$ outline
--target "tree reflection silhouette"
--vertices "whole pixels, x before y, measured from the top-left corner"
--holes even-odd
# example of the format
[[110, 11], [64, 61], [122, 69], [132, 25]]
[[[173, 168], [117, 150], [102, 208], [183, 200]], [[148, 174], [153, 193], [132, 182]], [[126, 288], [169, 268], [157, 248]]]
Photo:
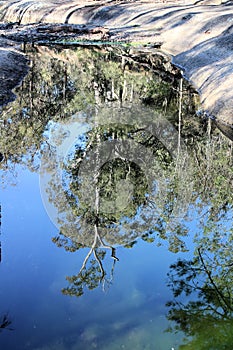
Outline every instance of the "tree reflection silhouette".
[[[168, 285], [172, 291], [174, 296], [174, 300], [167, 303], [169, 309], [167, 317], [175, 325], [170, 330], [182, 331], [186, 336], [184, 343], [178, 349], [196, 349], [205, 350], [214, 349], [218, 350], [223, 349], [231, 349], [233, 342], [233, 291], [232, 287], [233, 269], [233, 263], [228, 263], [228, 250], [225, 251], [226, 259], [222, 259], [220, 264], [218, 257], [219, 252], [216, 246], [214, 253], [199, 247], [196, 255], [191, 261], [179, 259], [175, 264], [170, 265], [169, 280]], [[209, 246], [216, 244], [210, 240]]]
[[0, 315], [0, 332], [4, 330], [4, 329], [12, 331], [13, 330], [15, 330], [9, 326], [12, 324], [12, 321], [11, 321], [9, 316], [7, 312], [5, 315], [4, 313], [1, 317]]
[[[187, 235], [187, 230], [177, 222], [172, 225], [173, 230], [169, 237], [168, 220], [173, 213], [173, 204], [176, 202], [181, 185], [178, 172], [173, 160], [164, 145], [144, 128], [139, 128], [136, 122], [135, 126], [123, 124], [93, 127], [85, 136], [85, 143], [76, 143], [74, 147], [75, 151], [70, 156], [63, 171], [64, 175], [62, 184], [55, 181], [56, 171], [47, 188], [50, 197], [61, 216], [59, 221], [60, 229], [60, 235], [52, 240], [59, 246], [63, 246], [71, 252], [82, 247], [90, 247], [89, 251], [78, 274], [72, 277], [66, 277], [71, 286], [63, 290], [64, 293], [78, 296], [82, 295], [85, 287], [92, 289], [100, 284], [105, 285], [113, 278], [114, 267], [117, 260], [116, 247], [120, 245], [129, 248], [133, 246], [139, 237], [148, 242], [153, 242], [157, 235], [157, 240], [169, 238], [170, 249], [174, 251], [185, 250], [185, 245], [180, 237]], [[113, 262], [109, 279], [106, 278], [104, 259], [106, 259], [106, 249], [110, 249]], [[160, 192], [155, 185], [155, 177], [150, 185], [148, 185], [148, 178], [154, 175], [159, 177], [160, 172]], [[142, 165], [142, 157], [146, 165], [151, 166], [146, 168], [146, 173], [132, 159], [139, 159]], [[93, 158], [89, 155], [86, 149], [94, 149]], [[104, 152], [105, 161], [101, 167], [102, 152]], [[134, 140], [134, 144], [126, 144], [127, 139]], [[108, 142], [107, 149], [103, 148], [103, 143]], [[138, 146], [143, 144], [142, 155]], [[86, 168], [81, 168], [86, 161], [88, 157]], [[145, 160], [149, 155], [149, 161]], [[146, 154], [147, 149], [151, 151]]]

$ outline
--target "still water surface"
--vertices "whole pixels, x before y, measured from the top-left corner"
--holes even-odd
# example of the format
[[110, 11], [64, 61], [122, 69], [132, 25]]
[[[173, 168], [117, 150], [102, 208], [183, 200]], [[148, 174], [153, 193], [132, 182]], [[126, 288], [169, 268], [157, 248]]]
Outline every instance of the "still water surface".
[[93, 349], [109, 350], [120, 349], [174, 350], [183, 349], [232, 349], [233, 339], [232, 310], [232, 160], [231, 143], [209, 122], [196, 116], [197, 98], [191, 87], [175, 72], [165, 74], [156, 55], [134, 56], [110, 49], [88, 49], [65, 50], [40, 47], [27, 52], [31, 58], [31, 70], [21, 87], [17, 89], [17, 99], [1, 110], [1, 207], [1, 239], [2, 253], [0, 269], [1, 280], [0, 297], [0, 348], [5, 350], [48, 349], [64, 350]]

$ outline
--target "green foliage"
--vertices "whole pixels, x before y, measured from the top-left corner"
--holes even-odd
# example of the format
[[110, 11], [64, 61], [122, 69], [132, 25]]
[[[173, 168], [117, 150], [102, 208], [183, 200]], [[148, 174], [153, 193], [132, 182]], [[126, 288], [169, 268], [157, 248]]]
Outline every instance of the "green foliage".
[[[174, 300], [166, 304], [169, 308], [168, 319], [174, 322], [175, 326], [175, 330], [184, 332], [186, 336], [184, 343], [179, 349], [194, 349], [196, 348], [205, 350], [210, 349], [230, 349], [230, 344], [232, 344], [233, 316], [233, 308], [232, 297], [233, 293], [232, 284], [232, 263], [228, 264], [228, 250], [225, 251], [224, 259], [220, 262], [216, 257], [219, 254], [217, 246], [210, 256], [209, 251], [198, 248], [196, 257], [189, 261], [180, 259], [174, 264], [170, 265], [170, 270], [168, 284], [172, 291], [174, 296]], [[213, 243], [209, 240], [209, 246]]]

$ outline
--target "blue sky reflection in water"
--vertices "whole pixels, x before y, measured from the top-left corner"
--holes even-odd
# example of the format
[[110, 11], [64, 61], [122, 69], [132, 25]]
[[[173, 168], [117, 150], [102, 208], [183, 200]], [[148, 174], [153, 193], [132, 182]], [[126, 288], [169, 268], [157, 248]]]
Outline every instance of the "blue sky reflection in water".
[[[150, 350], [193, 349], [231, 349], [231, 290], [232, 200], [229, 190], [232, 182], [231, 151], [228, 141], [212, 126], [210, 131], [205, 120], [195, 118], [195, 99], [185, 83], [180, 94], [180, 78], [168, 74], [169, 83], [163, 81], [155, 71], [142, 67], [136, 59], [102, 50], [56, 50], [40, 48], [32, 54], [32, 69], [24, 83], [17, 91], [18, 99], [3, 108], [1, 118], [6, 121], [1, 129], [1, 151], [5, 155], [1, 167], [3, 187], [1, 191], [2, 221], [2, 248], [0, 304], [0, 345], [3, 350], [50, 349], [146, 349]], [[78, 124], [82, 117], [92, 128], [82, 133], [77, 142], [65, 127], [76, 117]], [[185, 145], [186, 165], [177, 161], [174, 144], [179, 146], [180, 157], [184, 156], [179, 135]], [[38, 161], [41, 149], [44, 157], [41, 178], [45, 175], [46, 181], [39, 184]], [[109, 156], [105, 162], [98, 163], [107, 150], [117, 152], [117, 157]], [[51, 143], [51, 125], [56, 127], [58, 134]], [[169, 122], [165, 124], [152, 122], [160, 115]], [[62, 152], [56, 152], [67, 137], [69, 142]], [[178, 124], [179, 102], [181, 102], [182, 124]], [[142, 156], [148, 169], [146, 178], [141, 160]], [[46, 195], [51, 207], [43, 203]], [[214, 328], [216, 335], [209, 340]], [[128, 154], [121, 145], [127, 146]], [[172, 133], [178, 138], [169, 138]], [[152, 118], [148, 120], [148, 111]]]

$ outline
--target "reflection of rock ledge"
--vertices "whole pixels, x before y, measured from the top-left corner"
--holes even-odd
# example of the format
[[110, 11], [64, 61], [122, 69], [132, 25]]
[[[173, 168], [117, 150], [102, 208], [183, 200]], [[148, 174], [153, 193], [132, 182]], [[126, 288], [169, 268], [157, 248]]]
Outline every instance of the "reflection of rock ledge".
[[0, 88], [0, 106], [13, 100], [14, 100], [15, 96], [11, 90], [17, 86], [21, 81], [28, 71], [28, 61], [24, 55], [19, 52], [15, 51], [11, 49], [6, 49], [0, 48], [0, 77], [1, 81]]
[[4, 21], [20, 21], [20, 23], [45, 22], [56, 22], [86, 24], [96, 26], [104, 26], [111, 29], [110, 40], [127, 40], [139, 42], [163, 42], [162, 49], [171, 54], [175, 63], [183, 69], [184, 73], [192, 82], [201, 94], [201, 98], [204, 108], [212, 115], [230, 125], [232, 124], [233, 98], [232, 94], [233, 66], [231, 57], [233, 48], [232, 43], [232, 32], [233, 6], [229, 0], [220, 5], [220, 1], [200, 1], [195, 5], [193, 0], [166, 1], [166, 3], [145, 1], [117, 3], [113, 1], [105, 3], [101, 2], [83, 1], [78, 2], [70, 0], [50, 1], [43, 0], [39, 2], [34, 0], [28, 1], [0, 1], [0, 9]]
[[218, 120], [216, 120], [215, 123], [220, 130], [221, 130], [223, 134], [233, 141], [233, 126], [222, 121]]

